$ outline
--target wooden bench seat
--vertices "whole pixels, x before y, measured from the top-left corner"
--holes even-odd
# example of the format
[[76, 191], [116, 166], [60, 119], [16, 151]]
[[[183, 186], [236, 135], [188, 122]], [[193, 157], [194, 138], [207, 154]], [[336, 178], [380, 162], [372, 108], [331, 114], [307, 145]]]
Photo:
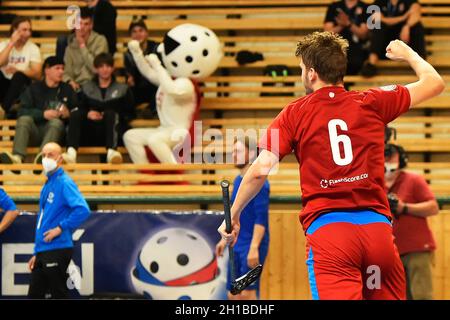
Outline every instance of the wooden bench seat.
[[[120, 195], [137, 195], [141, 194], [158, 195], [182, 194], [199, 195], [216, 195], [220, 193], [219, 181], [226, 179], [232, 182], [238, 171], [230, 164], [196, 164], [174, 165], [141, 165], [127, 164], [117, 165], [91, 163], [87, 164], [80, 164], [64, 165], [65, 169], [79, 185], [81, 191], [87, 195], [103, 194]], [[9, 193], [16, 195], [31, 195], [39, 193], [45, 179], [44, 175], [35, 175], [27, 172], [40, 168], [40, 165], [26, 164], [19, 165], [0, 165], [0, 169], [3, 173], [0, 179], [4, 189]], [[301, 192], [298, 183], [298, 165], [294, 163], [281, 163], [278, 174], [269, 176], [272, 194], [281, 195], [297, 195]], [[432, 181], [431, 188], [438, 194], [450, 194], [450, 186], [438, 182], [450, 180], [450, 163], [417, 163], [411, 162], [408, 169], [422, 174], [427, 179]], [[164, 170], [165, 174], [156, 175], [138, 174], [136, 170]], [[19, 170], [23, 173], [19, 175], [4, 174], [9, 170]], [[166, 185], [167, 182], [177, 183], [184, 182], [186, 184], [176, 184]], [[174, 174], [168, 174], [171, 170]], [[210, 185], [212, 181], [216, 185]]]
[[[282, 19], [278, 18], [257, 18], [235, 19], [193, 19], [153, 20], [146, 20], [147, 27], [153, 31], [165, 32], [180, 24], [188, 22], [202, 25], [216, 31], [233, 30], [237, 31], [242, 30], [268, 30], [269, 25], [271, 30], [307, 30], [305, 31], [319, 30], [323, 28], [323, 16], [305, 16], [300, 19], [298, 17], [294, 18], [286, 17]], [[33, 20], [33, 30], [38, 32], [67, 33], [66, 18], [61, 16], [61, 20]], [[446, 29], [450, 28], [450, 19], [447, 17], [423, 17], [422, 20], [425, 28], [432, 29]], [[116, 23], [117, 32], [127, 32], [131, 20], [119, 19]], [[9, 25], [0, 25], [0, 32], [5, 32], [9, 31]]]
[[[275, 7], [268, 6], [262, 7], [230, 7], [226, 8], [220, 7], [213, 7], [194, 8], [190, 7], [186, 8], [174, 7], [162, 8], [141, 8], [137, 9], [123, 8], [118, 8], [117, 11], [118, 16], [144, 16], [148, 18], [164, 16], [179, 16], [181, 15], [189, 17], [196, 16], [217, 16], [238, 15], [273, 14], [276, 9], [276, 14], [305, 14], [305, 13], [325, 16], [327, 8], [327, 3], [319, 3], [313, 6]], [[13, 14], [32, 17], [50, 17], [67, 16], [66, 8], [56, 9], [46, 9], [34, 10], [29, 8], [25, 9], [20, 8], [18, 9], [7, 9], [2, 11], [6, 14]], [[422, 15], [437, 14], [450, 14], [450, 8], [446, 6], [430, 6], [422, 5]], [[214, 6], [214, 3], [209, 2]]]
[[[397, 129], [398, 136], [397, 143], [405, 147], [408, 152], [450, 152], [450, 117], [442, 116], [431, 117], [419, 116], [405, 116], [395, 120], [390, 126]], [[228, 119], [204, 119], [201, 123], [203, 134], [201, 141], [201, 145], [194, 146], [190, 151], [195, 154], [200, 153], [222, 152], [231, 153], [234, 139], [229, 139], [221, 140], [227, 137], [227, 133], [233, 134], [233, 137], [243, 133], [245, 134], [247, 129], [257, 129], [255, 134], [259, 135], [263, 133], [262, 129], [266, 128], [273, 118], [239, 119]], [[13, 141], [15, 120], [2, 120], [0, 126], [4, 128], [0, 132], [0, 150], [6, 150], [11, 151]], [[103, 147], [81, 147], [78, 154], [93, 155], [98, 155], [105, 154], [107, 150]], [[132, 121], [132, 126], [137, 127], [155, 127], [159, 124], [158, 120], [145, 120], [141, 119]], [[39, 148], [27, 148], [28, 153], [32, 155], [39, 153]], [[118, 150], [124, 154], [127, 154], [127, 150], [121, 146]], [[213, 142], [211, 137], [216, 138]], [[236, 129], [242, 129], [237, 132]]]
[[[140, 0], [125, 1], [123, 0], [111, 0], [111, 3], [117, 8], [177, 8], [202, 7], [206, 8], [217, 7], [222, 7], [227, 9], [235, 7], [243, 8], [248, 7], [275, 7], [294, 6], [317, 5], [327, 5], [333, 1], [333, 0], [252, 0], [215, 0], [212, 2], [209, 0], [193, 0], [189, 1], [185, 0], [160, 0], [156, 1]], [[17, 0], [8, 0], [2, 2], [2, 6], [7, 7], [20, 7], [24, 8], [29, 7], [52, 8], [65, 8], [72, 4], [80, 6], [84, 6], [85, 2], [81, 1], [63, 0], [58, 0], [48, 1], [50, 0], [41, 1], [37, 4], [35, 1]], [[419, 2], [423, 5], [442, 5], [449, 4], [449, 0], [422, 0]], [[370, 4], [372, 1], [368, 1]]]

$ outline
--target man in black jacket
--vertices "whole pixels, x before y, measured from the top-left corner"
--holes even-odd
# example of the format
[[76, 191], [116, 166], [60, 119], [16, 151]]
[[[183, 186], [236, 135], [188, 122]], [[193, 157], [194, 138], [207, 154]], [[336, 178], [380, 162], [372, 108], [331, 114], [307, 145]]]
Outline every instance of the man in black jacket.
[[[146, 108], [145, 108], [148, 112], [144, 114], [147, 118], [157, 117], [156, 106], [156, 96], [157, 86], [151, 83], [139, 72], [131, 52], [128, 49], [124, 56], [124, 62], [127, 80], [127, 83], [131, 89], [135, 98], [136, 105], [144, 103], [148, 104]], [[132, 21], [129, 27], [129, 34], [132, 40], [136, 40], [139, 41], [142, 51], [145, 56], [151, 53], [156, 53], [156, 50], [158, 43], [148, 39], [149, 35], [147, 27], [144, 21], [141, 18], [140, 20]]]
[[113, 76], [114, 68], [114, 61], [112, 56], [107, 53], [101, 53], [94, 60], [94, 66], [96, 70], [96, 77], [82, 86], [80, 108], [70, 113], [67, 147], [67, 152], [63, 154], [63, 158], [66, 163], [76, 163], [77, 151], [81, 141], [88, 145], [94, 146], [105, 145], [107, 149], [107, 162], [112, 163], [122, 163], [122, 155], [116, 150], [118, 145], [119, 139], [124, 130], [122, 128], [128, 121], [132, 119], [134, 110], [134, 99], [131, 91], [126, 84], [118, 83]]
[[[32, 84], [24, 91], [20, 98], [21, 104], [18, 114], [12, 154], [4, 151], [0, 155], [0, 162], [5, 163], [22, 163], [27, 154], [27, 147], [30, 145], [39, 145], [43, 146], [49, 142], [57, 142], [61, 141], [64, 135], [64, 119], [69, 118], [70, 110], [77, 108], [77, 100], [76, 95], [70, 85], [62, 81], [64, 70], [64, 62], [56, 57], [52, 56], [46, 59], [43, 66], [45, 77], [43, 81], [39, 81]], [[40, 163], [42, 158], [40, 152], [35, 159], [35, 163]]]
[[117, 40], [116, 25], [117, 12], [115, 7], [108, 1], [104, 0], [86, 0], [88, 7], [92, 12], [94, 20], [94, 31], [102, 35], [107, 39], [109, 51], [112, 55], [116, 52], [116, 44]]

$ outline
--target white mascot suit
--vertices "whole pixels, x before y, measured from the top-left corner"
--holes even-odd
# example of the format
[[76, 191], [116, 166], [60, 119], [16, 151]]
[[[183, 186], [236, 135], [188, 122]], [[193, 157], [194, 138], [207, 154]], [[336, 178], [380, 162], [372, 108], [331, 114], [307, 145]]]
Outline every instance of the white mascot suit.
[[214, 32], [202, 26], [193, 24], [182, 24], [170, 30], [165, 36], [163, 42], [158, 46], [157, 51], [161, 55], [164, 67], [155, 53], [144, 56], [138, 42], [134, 40], [130, 41], [128, 45], [138, 68], [142, 75], [155, 85], [159, 86], [157, 93], [157, 111], [160, 122], [160, 126], [156, 128], [138, 128], [128, 130], [124, 135], [123, 139], [132, 161], [138, 164], [150, 163], [145, 150], [146, 145], [160, 163], [176, 164], [177, 160], [173, 151], [174, 147], [184, 142], [193, 128], [193, 122], [199, 113], [200, 97], [196, 81], [208, 77], [216, 70], [222, 57], [222, 50], [220, 42]]

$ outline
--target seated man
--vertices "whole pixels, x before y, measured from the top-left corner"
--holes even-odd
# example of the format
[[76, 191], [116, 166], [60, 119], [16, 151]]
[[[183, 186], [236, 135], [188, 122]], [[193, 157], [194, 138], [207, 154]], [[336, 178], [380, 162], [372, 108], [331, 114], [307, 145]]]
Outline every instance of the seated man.
[[[49, 142], [57, 142], [61, 141], [64, 135], [64, 124], [62, 119], [67, 119], [70, 114], [70, 110], [76, 107], [77, 102], [76, 95], [70, 86], [62, 81], [64, 69], [64, 62], [53, 56], [46, 58], [43, 66], [44, 72], [44, 80], [36, 82], [30, 85], [20, 97], [21, 105], [18, 115], [12, 153], [4, 152], [0, 154], [0, 160], [2, 163], [17, 164], [23, 162], [27, 154], [27, 147], [41, 144], [41, 148]], [[41, 152], [35, 158], [35, 163], [40, 163], [42, 159]]]
[[[116, 47], [117, 37], [116, 26], [117, 10], [110, 1], [104, 0], [85, 0], [87, 7], [83, 11], [91, 13], [93, 20], [93, 30], [106, 38], [108, 45], [108, 52], [112, 54], [116, 53]], [[57, 37], [56, 52], [57, 57], [63, 58], [68, 44], [68, 39], [71, 35], [62, 35]]]
[[347, 74], [358, 74], [368, 55], [366, 45], [369, 33], [369, 30], [366, 23], [368, 18], [367, 9], [367, 4], [359, 0], [341, 0], [330, 4], [327, 10], [323, 30], [338, 33], [349, 42], [349, 47], [347, 53]]
[[64, 60], [65, 64], [64, 77], [64, 81], [69, 83], [74, 90], [78, 92], [83, 84], [91, 80], [95, 73], [93, 62], [95, 57], [101, 53], [108, 52], [108, 45], [105, 37], [93, 31], [93, 20], [92, 15], [88, 8], [84, 7], [80, 11], [80, 28], [75, 30], [75, 32], [69, 36], [68, 45], [65, 51]]
[[16, 17], [11, 25], [10, 39], [0, 42], [0, 65], [1, 69], [0, 76], [0, 102], [8, 118], [15, 118], [17, 115], [17, 111], [11, 108], [16, 102], [22, 92], [31, 82], [31, 80], [40, 80], [42, 64], [40, 51], [37, 45], [30, 40], [31, 34], [31, 20], [26, 17]]
[[373, 22], [381, 21], [381, 28], [373, 28], [372, 32], [370, 52], [369, 58], [364, 65], [360, 73], [367, 78], [377, 74], [377, 70], [376, 65], [379, 59], [385, 59], [385, 50], [387, 46], [392, 40], [399, 39], [406, 43], [423, 58], [426, 58], [425, 39], [425, 33], [424, 28], [421, 22], [421, 7], [417, 0], [377, 0], [373, 3], [380, 8], [381, 12], [372, 14]]
[[[157, 117], [156, 104], [156, 92], [158, 88], [144, 77], [140, 72], [137, 67], [131, 52], [128, 50], [124, 55], [124, 60], [127, 82], [131, 89], [135, 98], [136, 105], [144, 103], [148, 104], [145, 110], [149, 111], [142, 117], [149, 118]], [[149, 36], [147, 26], [143, 20], [132, 21], [129, 27], [129, 34], [132, 40], [136, 40], [138, 41], [144, 55], [147, 55], [151, 53], [156, 53], [157, 43], [148, 39]]]
[[116, 150], [118, 145], [119, 137], [122, 134], [120, 126], [132, 118], [133, 112], [134, 100], [131, 91], [126, 84], [118, 83], [113, 76], [114, 68], [114, 61], [112, 56], [107, 53], [102, 53], [95, 58], [94, 63], [96, 77], [82, 86], [81, 95], [80, 108], [72, 111], [70, 115], [67, 146], [67, 152], [63, 154], [63, 158], [66, 163], [76, 163], [77, 151], [81, 141], [85, 142], [84, 144], [93, 146], [106, 145], [107, 151], [107, 162], [112, 163], [122, 163], [122, 155]]

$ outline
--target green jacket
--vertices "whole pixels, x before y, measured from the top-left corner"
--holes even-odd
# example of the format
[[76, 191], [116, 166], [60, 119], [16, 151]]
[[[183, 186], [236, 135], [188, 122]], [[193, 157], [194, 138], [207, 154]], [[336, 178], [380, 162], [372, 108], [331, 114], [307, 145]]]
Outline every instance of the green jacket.
[[95, 57], [99, 54], [108, 52], [108, 45], [105, 37], [93, 31], [92, 32], [84, 48], [80, 48], [76, 39], [75, 34], [71, 34], [68, 38], [68, 45], [65, 52], [64, 59], [65, 67], [63, 80], [67, 82], [72, 80], [82, 85], [93, 78], [95, 74], [95, 69], [93, 63]]
[[77, 97], [71, 86], [66, 83], [61, 82], [57, 88], [50, 88], [46, 85], [45, 80], [35, 82], [28, 86], [24, 92], [20, 95], [20, 104], [21, 106], [18, 112], [18, 116], [31, 116], [34, 120], [36, 124], [48, 121], [43, 117], [44, 110], [57, 108], [61, 104], [65, 104], [68, 108], [70, 110], [78, 106]]

